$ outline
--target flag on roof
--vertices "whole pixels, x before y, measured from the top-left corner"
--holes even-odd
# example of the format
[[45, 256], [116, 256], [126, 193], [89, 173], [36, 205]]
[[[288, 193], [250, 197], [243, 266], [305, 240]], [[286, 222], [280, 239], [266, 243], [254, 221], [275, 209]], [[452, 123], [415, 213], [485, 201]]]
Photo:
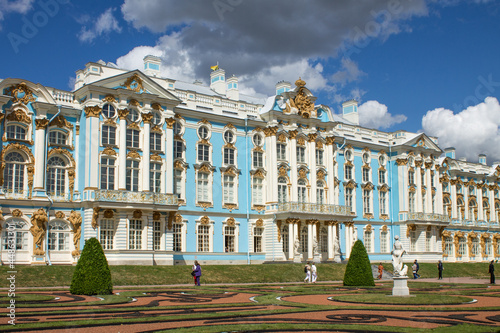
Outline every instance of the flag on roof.
[[214, 71], [216, 70], [219, 69], [218, 63], [217, 65], [209, 67]]

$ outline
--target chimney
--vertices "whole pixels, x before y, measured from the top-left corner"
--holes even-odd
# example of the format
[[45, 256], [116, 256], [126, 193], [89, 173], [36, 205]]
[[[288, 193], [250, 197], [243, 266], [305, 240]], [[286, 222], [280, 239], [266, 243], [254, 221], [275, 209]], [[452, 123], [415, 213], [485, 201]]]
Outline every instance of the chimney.
[[457, 158], [455, 156], [455, 148], [453, 147], [449, 147], [444, 149], [445, 153], [445, 157], [449, 157], [449, 158], [453, 159]]
[[215, 70], [213, 70], [210, 76], [211, 80], [210, 88], [216, 92], [223, 95], [227, 94], [226, 93], [225, 71], [225, 70], [221, 69], [217, 67]]
[[487, 161], [486, 160], [486, 155], [484, 154], [479, 154], [479, 163], [483, 165], [486, 165]]
[[160, 73], [161, 59], [158, 57], [151, 55], [147, 55], [147, 56], [143, 58], [144, 64], [144, 73], [149, 76], [158, 77]]
[[281, 93], [290, 91], [291, 89], [291, 83], [287, 81], [281, 81], [277, 83], [275, 87], [276, 87], [276, 95], [280, 95]]
[[234, 75], [227, 79], [227, 90], [226, 94], [227, 98], [232, 100], [239, 101], [239, 99], [238, 78]]
[[355, 125], [359, 125], [358, 105], [357, 101], [353, 99], [345, 102], [342, 104], [343, 118], [355, 124]]

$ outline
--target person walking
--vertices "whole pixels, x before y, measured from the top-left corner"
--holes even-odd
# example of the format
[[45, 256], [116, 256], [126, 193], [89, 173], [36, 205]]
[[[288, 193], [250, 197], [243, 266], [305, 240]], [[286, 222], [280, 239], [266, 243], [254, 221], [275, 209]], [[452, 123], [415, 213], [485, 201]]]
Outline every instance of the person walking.
[[412, 271], [414, 280], [415, 279], [417, 279], [417, 266], [415, 262], [414, 262], [412, 266]]
[[439, 260], [437, 265], [438, 271], [438, 278], [440, 281], [443, 277], [442, 276], [443, 269], [444, 271], [443, 265], [441, 260]]
[[192, 271], [191, 274], [193, 278], [195, 287], [196, 285], [196, 275], [195, 277], [196, 264], [194, 263], [192, 267]]
[[308, 261], [304, 268], [304, 272], [306, 273], [306, 278], [305, 276], [304, 282], [311, 282], [311, 271], [310, 264]]
[[314, 261], [311, 266], [311, 275], [312, 283], [315, 283], [317, 279], [317, 269], [314, 263]]
[[200, 286], [200, 278], [202, 274], [201, 269], [201, 267], [198, 261], [196, 260], [195, 259], [194, 266], [195, 264], [195, 269], [192, 271], [194, 272], [195, 284], [196, 286]]
[[417, 279], [421, 277], [420, 276], [418, 273], [419, 269], [419, 265], [416, 259], [414, 262], [414, 263], [416, 266], [416, 270], [415, 275]]
[[489, 267], [490, 281], [491, 284], [495, 284], [494, 266], [494, 260], [491, 260]]
[[379, 281], [381, 278], [382, 280], [383, 270], [384, 269], [382, 263], [379, 263], [378, 268], [378, 275], [379, 273], [378, 277]]

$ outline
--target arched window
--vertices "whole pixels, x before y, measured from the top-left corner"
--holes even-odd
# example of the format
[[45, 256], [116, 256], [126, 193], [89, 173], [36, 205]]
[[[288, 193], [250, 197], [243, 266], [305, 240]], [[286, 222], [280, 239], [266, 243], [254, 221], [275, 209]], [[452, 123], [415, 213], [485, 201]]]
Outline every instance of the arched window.
[[20, 193], [24, 190], [25, 166], [26, 161], [24, 157], [18, 152], [9, 152], [5, 157], [4, 182], [4, 190], [15, 193]]
[[476, 220], [477, 208], [477, 204], [475, 200], [469, 200], [468, 215], [469, 215], [468, 218], [470, 221], [474, 221]]
[[15, 250], [19, 250], [24, 251], [28, 250], [28, 226], [26, 222], [20, 219], [11, 219], [5, 222], [2, 234], [2, 248], [5, 250], [9, 250], [9, 244], [15, 243]]
[[410, 190], [409, 195], [409, 202], [408, 211], [411, 212], [415, 212], [415, 192], [411, 192]]
[[49, 195], [62, 196], [65, 192], [66, 168], [66, 163], [64, 159], [58, 156], [54, 156], [49, 159], [47, 163], [48, 167], [47, 176], [47, 191]]
[[465, 206], [463, 201], [460, 197], [458, 200], [457, 198], [457, 207], [458, 219], [460, 220], [464, 220], [465, 216], [464, 217]]
[[298, 202], [303, 203], [307, 202], [307, 195], [306, 191], [307, 191], [306, 187], [307, 183], [306, 180], [302, 179], [299, 179], [298, 182]]
[[447, 216], [451, 217], [451, 203], [449, 197], [445, 196], [443, 198], [443, 210], [444, 214], [449, 215]]
[[11, 124], [13, 125], [8, 125], [6, 129], [6, 135], [8, 140], [26, 140], [26, 129], [24, 126], [16, 124]]
[[285, 177], [279, 177], [278, 180], [278, 202], [283, 203], [288, 201], [287, 198], [287, 181]]
[[491, 221], [490, 220], [490, 213], [489, 202], [487, 198], [483, 198], [483, 219], [487, 222]]
[[69, 244], [70, 228], [68, 224], [62, 221], [53, 221], [49, 223], [49, 229], [48, 246], [49, 250], [54, 251], [69, 251]]

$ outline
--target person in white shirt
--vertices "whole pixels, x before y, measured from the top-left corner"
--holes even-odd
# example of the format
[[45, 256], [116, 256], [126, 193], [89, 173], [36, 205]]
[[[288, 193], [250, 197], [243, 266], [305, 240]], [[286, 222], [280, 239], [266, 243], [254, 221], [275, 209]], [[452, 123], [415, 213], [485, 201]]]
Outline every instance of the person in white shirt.
[[309, 264], [310, 264], [308, 261], [304, 268], [304, 272], [306, 273], [306, 278], [305, 276], [304, 282], [311, 282], [311, 268]]
[[311, 275], [312, 283], [315, 283], [317, 279], [317, 271], [316, 267], [314, 263], [312, 263], [311, 268]]

